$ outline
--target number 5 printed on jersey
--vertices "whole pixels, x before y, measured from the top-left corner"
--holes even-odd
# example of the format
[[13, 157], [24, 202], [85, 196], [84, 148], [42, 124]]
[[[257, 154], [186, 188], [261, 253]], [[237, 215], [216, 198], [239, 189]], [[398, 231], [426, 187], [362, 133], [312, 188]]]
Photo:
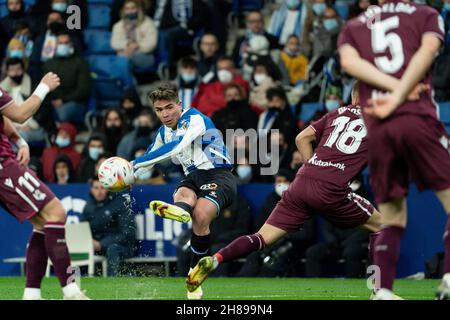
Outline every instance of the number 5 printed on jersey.
[[404, 57], [402, 40], [399, 35], [389, 30], [399, 27], [399, 16], [393, 16], [384, 20], [375, 22], [372, 26], [371, 31], [371, 37], [372, 49], [375, 54], [380, 53], [384, 53], [388, 47], [392, 58], [390, 60], [386, 55], [377, 57], [374, 60], [377, 67], [384, 72], [391, 74], [398, 72], [404, 64]]

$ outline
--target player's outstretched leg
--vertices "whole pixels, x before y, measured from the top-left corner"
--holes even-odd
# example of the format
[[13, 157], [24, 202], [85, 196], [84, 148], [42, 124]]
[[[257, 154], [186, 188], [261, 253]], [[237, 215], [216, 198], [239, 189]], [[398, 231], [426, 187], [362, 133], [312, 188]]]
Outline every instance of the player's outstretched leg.
[[216, 269], [219, 264], [223, 262], [227, 262], [247, 255], [254, 251], [261, 250], [265, 247], [265, 242], [262, 236], [258, 232], [257, 234], [242, 236], [234, 240], [234, 241], [214, 255], [202, 258], [190, 272], [186, 280], [187, 288], [189, 292], [193, 292], [195, 290], [205, 281], [209, 274], [211, 272]]
[[170, 219], [184, 223], [188, 223], [191, 219], [191, 216], [188, 211], [179, 206], [175, 204], [170, 204], [159, 200], [155, 200], [150, 202], [149, 206], [153, 213], [163, 218]]
[[90, 300], [86, 296], [80, 289], [76, 283], [71, 280], [72, 271], [70, 268], [70, 257], [65, 238], [65, 211], [59, 200], [55, 198], [48, 203], [41, 212], [41, 214], [46, 221], [44, 226], [45, 242], [46, 251], [55, 269], [55, 273], [58, 278], [64, 294], [64, 299], [69, 300]]

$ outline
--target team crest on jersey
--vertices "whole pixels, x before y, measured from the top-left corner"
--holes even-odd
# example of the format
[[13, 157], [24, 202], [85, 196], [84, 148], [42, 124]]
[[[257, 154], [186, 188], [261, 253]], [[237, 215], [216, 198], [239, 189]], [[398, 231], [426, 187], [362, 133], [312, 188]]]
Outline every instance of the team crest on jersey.
[[215, 191], [211, 191], [210, 193], [209, 191], [209, 195], [217, 198], [217, 193]]
[[209, 184], [205, 184], [200, 187], [201, 190], [216, 190], [218, 187], [219, 186], [215, 183], [211, 183]]
[[186, 120], [182, 120], [179, 125], [178, 128], [178, 130], [186, 130], [188, 126], [188, 121]]
[[14, 188], [13, 183], [11, 178], [7, 178], [4, 183], [5, 185], [11, 188]]

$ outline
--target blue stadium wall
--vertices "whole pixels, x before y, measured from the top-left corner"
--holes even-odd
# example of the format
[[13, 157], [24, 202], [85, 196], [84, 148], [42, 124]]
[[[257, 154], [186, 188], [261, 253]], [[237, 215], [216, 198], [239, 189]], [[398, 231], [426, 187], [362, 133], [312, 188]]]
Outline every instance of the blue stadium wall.
[[[409, 212], [408, 227], [402, 242], [400, 259], [398, 271], [398, 276], [402, 277], [423, 271], [426, 260], [431, 258], [434, 254], [443, 250], [442, 236], [446, 217], [443, 209], [433, 193], [427, 192], [419, 194], [414, 186], [412, 185], [408, 199]], [[140, 243], [139, 256], [154, 256], [155, 239], [163, 238], [165, 243], [164, 250], [166, 256], [175, 256], [175, 249], [173, 242], [176, 237], [186, 226], [170, 220], [164, 220], [154, 216], [147, 207], [148, 202], [153, 199], [159, 199], [167, 201], [171, 201], [174, 185], [169, 184], [161, 186], [138, 186], [133, 188], [132, 194], [136, 201], [134, 207], [138, 229], [136, 236]], [[0, 276], [11, 276], [20, 275], [19, 265], [3, 263], [3, 259], [7, 258], [24, 256], [26, 244], [31, 231], [31, 225], [27, 222], [21, 224], [0, 208]], [[77, 222], [86, 202], [90, 190], [86, 184], [74, 184], [67, 186], [50, 185], [50, 187], [61, 200], [69, 215], [68, 224]], [[239, 192], [248, 199], [253, 215], [258, 214], [263, 200], [273, 188], [271, 184], [251, 184], [239, 186]]]

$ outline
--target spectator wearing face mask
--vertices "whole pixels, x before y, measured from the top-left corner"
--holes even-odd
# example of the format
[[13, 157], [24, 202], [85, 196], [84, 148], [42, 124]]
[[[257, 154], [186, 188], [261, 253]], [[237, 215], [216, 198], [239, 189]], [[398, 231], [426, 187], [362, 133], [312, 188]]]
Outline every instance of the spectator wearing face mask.
[[61, 80], [61, 85], [54, 91], [48, 95], [44, 103], [50, 104], [56, 115], [59, 122], [79, 122], [84, 119], [84, 115], [86, 112], [86, 107], [90, 92], [90, 72], [88, 64], [80, 57], [76, 51], [70, 36], [67, 32], [61, 32], [57, 37], [57, 45], [55, 57], [46, 62], [43, 67], [44, 73], [51, 72], [58, 74]]
[[[161, 170], [159, 165], [156, 165], [138, 176], [135, 182], [137, 184], [145, 185], [148, 184], [166, 184], [167, 182], [162, 171]], [[145, 154], [148, 146], [148, 144], [142, 145], [137, 145], [136, 143], [133, 152], [134, 156], [133, 160], [134, 159]]]
[[122, 98], [120, 102], [120, 108], [124, 113], [126, 117], [126, 123], [127, 129], [132, 128], [135, 121], [141, 112], [143, 108], [140, 98], [135, 88], [129, 88], [124, 91]]
[[332, 6], [332, 0], [311, 0], [308, 6], [307, 12], [303, 27], [302, 34], [300, 37], [302, 45], [305, 55], [311, 58], [311, 54], [313, 42], [314, 39], [311, 39], [310, 35], [313, 30], [314, 26], [320, 18], [319, 18], [323, 13], [328, 6]]
[[253, 167], [249, 162], [248, 156], [236, 161], [235, 173], [237, 176], [237, 183], [240, 184], [246, 184], [252, 182], [252, 181], [256, 175], [254, 172], [254, 168]]
[[285, 91], [282, 87], [275, 87], [268, 89], [266, 94], [267, 104], [267, 110], [259, 116], [258, 129], [267, 129], [265, 130], [278, 129], [284, 134], [285, 139], [288, 143], [292, 142], [296, 134], [295, 122], [293, 121], [294, 117], [290, 106], [289, 106]]
[[185, 57], [180, 60], [179, 65], [179, 74], [175, 80], [175, 83], [178, 89], [179, 97], [182, 104], [182, 109], [185, 110], [189, 109], [192, 105], [193, 98], [197, 93], [200, 82], [197, 65], [197, 61], [190, 57]]
[[156, 47], [158, 38], [158, 31], [152, 19], [146, 16], [139, 1], [134, 0], [125, 1], [121, 11], [121, 20], [114, 25], [112, 30], [111, 47], [121, 56], [127, 57], [130, 61], [133, 67], [144, 68], [151, 67], [154, 63], [154, 57], [152, 54]]
[[280, 56], [279, 67], [284, 75], [282, 79], [288, 79], [288, 84], [292, 86], [300, 85], [307, 80], [308, 76], [308, 66], [309, 60], [301, 51], [299, 38], [295, 34], [288, 37], [284, 50], [280, 52]]
[[63, 154], [59, 154], [56, 158], [53, 165], [53, 171], [54, 181], [50, 182], [61, 185], [65, 185], [69, 183], [72, 183], [76, 181], [72, 163], [70, 159], [67, 155]]
[[25, 50], [25, 57], [30, 60], [32, 52], [33, 51], [34, 41], [32, 37], [31, 27], [29, 23], [26, 21], [22, 21], [18, 23], [13, 37], [19, 40], [24, 44]]
[[249, 85], [247, 81], [243, 79], [243, 78], [236, 69], [232, 59], [229, 57], [223, 57], [218, 59], [216, 68], [217, 70], [217, 78], [219, 79], [208, 84], [201, 84], [197, 93], [192, 102], [192, 106], [197, 108], [201, 112], [208, 116], [212, 116], [213, 113], [225, 107], [226, 103], [224, 96], [225, 88], [229, 83], [235, 83], [241, 85], [248, 93], [249, 89]]
[[56, 180], [53, 174], [53, 164], [58, 154], [63, 154], [67, 155], [70, 159], [73, 165], [75, 172], [78, 168], [79, 164], [81, 160], [81, 156], [75, 149], [75, 139], [77, 132], [75, 126], [69, 123], [63, 123], [59, 124], [57, 133], [54, 141], [54, 145], [46, 148], [44, 150], [41, 157], [41, 161], [43, 169], [44, 180], [48, 182]]
[[104, 152], [104, 136], [98, 133], [94, 133], [94, 134], [90, 136], [85, 147], [84, 148], [82, 154], [82, 158], [80, 164], [78, 168], [78, 174], [77, 174], [79, 182], [88, 182], [90, 178], [96, 174], [95, 169], [96, 162], [99, 158]]
[[[25, 8], [23, 0], [7, 0], [6, 4], [1, 4], [7, 6], [8, 14], [0, 19], [0, 49], [3, 49], [4, 49], [9, 42], [13, 37], [19, 23], [26, 21], [32, 22], [31, 21], [25, 14]], [[0, 53], [0, 59], [3, 52], [3, 50]]]
[[301, 36], [302, 29], [305, 17], [306, 17], [306, 5], [303, 4], [301, 0], [284, 0], [280, 7], [274, 11], [271, 17], [270, 24], [268, 31], [279, 39], [279, 44], [285, 45], [290, 35]]
[[12, 38], [8, 44], [6, 55], [7, 59], [14, 58], [21, 59], [24, 65], [25, 69], [27, 69], [28, 65], [28, 59], [26, 56], [26, 49], [24, 43], [20, 40], [16, 38]]
[[118, 108], [110, 108], [106, 110], [101, 127], [101, 131], [105, 137], [105, 143], [104, 147], [105, 151], [113, 154], [117, 154], [117, 148], [120, 141], [127, 131], [126, 122], [126, 117], [122, 110]]
[[32, 53], [30, 59], [30, 63], [29, 72], [32, 79], [33, 83], [38, 83], [43, 73], [42, 69], [43, 63], [54, 57], [56, 52], [57, 42], [57, 34], [63, 31], [65, 29], [63, 15], [59, 12], [50, 12], [46, 18], [46, 28], [35, 40]]
[[334, 7], [328, 6], [324, 11], [318, 20], [315, 21], [310, 37], [313, 44], [312, 50], [312, 54], [313, 58], [323, 57], [328, 58], [334, 54], [336, 50], [336, 44], [338, 35], [340, 30], [342, 26], [342, 21]]
[[[9, 92], [13, 99], [18, 104], [23, 103], [31, 94], [31, 78], [25, 71], [24, 64], [21, 58], [11, 58], [6, 61], [6, 77], [0, 84], [1, 88]], [[14, 123], [14, 125], [24, 139], [28, 142], [45, 142], [45, 133], [44, 131], [34, 117], [32, 117], [22, 124]]]
[[[280, 80], [280, 76], [275, 73], [271, 66], [271, 65], [261, 61], [258, 61], [255, 65], [252, 75], [251, 88], [249, 99], [250, 104], [253, 110], [260, 113], [268, 109], [268, 103], [266, 95], [269, 89], [277, 86], [277, 81]], [[274, 77], [279, 76], [276, 78]]]
[[326, 89], [325, 98], [325, 106], [327, 111], [329, 112], [338, 108], [343, 105], [342, 96], [342, 94], [340, 88], [336, 86], [331, 85]]
[[226, 86], [225, 93], [226, 106], [225, 108], [214, 113], [212, 119], [217, 129], [221, 131], [224, 137], [226, 137], [226, 129], [242, 129], [245, 131], [252, 128], [256, 129], [258, 118], [256, 114], [250, 109], [245, 90], [238, 84], [232, 83]]
[[137, 119], [135, 129], [128, 133], [121, 139], [117, 148], [117, 155], [128, 160], [133, 160], [134, 155], [133, 151], [137, 145], [150, 145], [154, 140], [156, 136], [155, 125], [155, 120], [149, 110], [146, 109], [141, 111], [141, 112]]
[[217, 38], [214, 34], [210, 33], [206, 33], [201, 37], [200, 44], [200, 55], [198, 64], [198, 68], [199, 74], [202, 79], [202, 82], [206, 84], [216, 80], [216, 64], [219, 57], [219, 43]]

